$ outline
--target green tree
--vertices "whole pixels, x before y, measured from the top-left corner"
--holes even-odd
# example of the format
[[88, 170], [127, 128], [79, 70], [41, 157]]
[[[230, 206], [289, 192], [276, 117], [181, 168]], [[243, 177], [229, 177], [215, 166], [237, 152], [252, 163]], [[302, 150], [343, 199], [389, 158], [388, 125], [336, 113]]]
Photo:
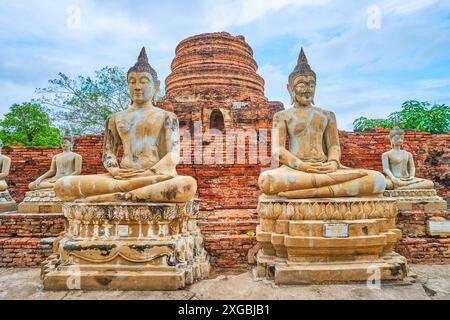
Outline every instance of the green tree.
[[386, 119], [369, 119], [365, 117], [361, 117], [353, 121], [354, 130], [361, 131], [368, 128], [378, 128], [391, 129], [395, 121], [396, 121], [401, 129], [413, 129], [425, 132], [445, 132], [450, 130], [450, 107], [444, 104], [435, 104], [432, 106], [427, 102], [419, 102], [415, 100], [410, 100], [403, 103], [401, 111], [391, 113]]
[[11, 106], [9, 111], [0, 122], [0, 137], [3, 141], [5, 145], [26, 146], [56, 146], [60, 144], [60, 139], [61, 135], [59, 129], [51, 126], [51, 120], [49, 115], [45, 109], [39, 104], [33, 101], [20, 104], [15, 104]]
[[59, 77], [49, 81], [49, 87], [45, 88], [39, 88], [35, 91], [43, 95], [39, 100], [42, 104], [52, 109], [52, 114], [57, 121], [60, 127], [70, 127], [74, 134], [83, 134], [103, 132], [106, 118], [113, 112], [121, 111], [128, 107], [130, 102], [128, 90], [126, 73], [121, 69], [117, 67], [105, 67], [96, 71], [94, 77], [79, 76], [71, 78], [63, 73], [58, 73]]

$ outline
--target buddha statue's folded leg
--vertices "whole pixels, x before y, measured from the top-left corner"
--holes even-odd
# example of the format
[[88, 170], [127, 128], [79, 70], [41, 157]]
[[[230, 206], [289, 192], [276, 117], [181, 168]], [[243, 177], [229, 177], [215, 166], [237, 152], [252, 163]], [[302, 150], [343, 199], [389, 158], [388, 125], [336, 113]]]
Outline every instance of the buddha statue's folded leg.
[[114, 193], [121, 193], [126, 192], [163, 181], [172, 178], [169, 176], [164, 176], [164, 175], [140, 177], [126, 180], [119, 180], [114, 178], [109, 174], [104, 174], [100, 175], [70, 176], [61, 178], [56, 182], [54, 187], [56, 195], [63, 201], [69, 201], [82, 198], [88, 199], [88, 201], [100, 201], [112, 200], [107, 197], [114, 197]]
[[386, 187], [386, 181], [384, 176], [380, 172], [369, 170], [339, 170], [336, 172], [327, 175], [336, 175], [342, 172], [350, 173], [355, 172], [353, 173], [364, 171], [366, 175], [346, 182], [315, 188], [282, 192], [277, 195], [289, 198], [304, 198], [327, 197], [344, 197], [367, 196], [381, 196]]
[[169, 180], [150, 185], [130, 191], [132, 201], [133, 200], [141, 200], [157, 202], [184, 202], [192, 200], [197, 190], [197, 184], [195, 179], [189, 176], [177, 176]]
[[416, 178], [409, 184], [404, 186], [400, 186], [396, 188], [402, 190], [411, 189], [433, 189], [434, 187], [434, 182], [430, 180], [420, 178]]
[[386, 185], [386, 190], [391, 190], [395, 188], [394, 184], [390, 178], [386, 176], [385, 175]]
[[8, 187], [8, 186], [5, 180], [0, 180], [0, 191], [5, 191]]
[[368, 173], [364, 170], [338, 170], [337, 172], [328, 174], [315, 174], [299, 171], [298, 171], [284, 165], [279, 168], [273, 170], [269, 170], [262, 173], [259, 178], [259, 184], [260, 188], [265, 194], [272, 195], [278, 194], [281, 192], [301, 190], [316, 189], [322, 187], [326, 187], [354, 180], [366, 176]]

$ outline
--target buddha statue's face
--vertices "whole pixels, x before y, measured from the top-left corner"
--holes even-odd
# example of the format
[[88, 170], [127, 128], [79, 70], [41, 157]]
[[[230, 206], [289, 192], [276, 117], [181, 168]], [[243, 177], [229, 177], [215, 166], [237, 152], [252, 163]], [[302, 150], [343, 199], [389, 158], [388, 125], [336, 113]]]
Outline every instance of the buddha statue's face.
[[130, 72], [128, 75], [128, 82], [129, 90], [132, 102], [137, 105], [142, 105], [147, 103], [151, 101], [155, 95], [159, 87], [159, 83], [158, 79], [155, 83], [151, 74], [147, 72]]
[[304, 106], [310, 106], [313, 102], [315, 93], [316, 83], [314, 76], [308, 75], [302, 75], [295, 78], [292, 83], [288, 84], [288, 89], [294, 102], [299, 105]]
[[399, 134], [395, 134], [391, 139], [391, 143], [392, 147], [401, 147], [403, 143], [404, 136]]
[[65, 140], [62, 140], [61, 144], [62, 150], [68, 152], [66, 151], [71, 151], [73, 145], [71, 141], [67, 139], [63, 139]]

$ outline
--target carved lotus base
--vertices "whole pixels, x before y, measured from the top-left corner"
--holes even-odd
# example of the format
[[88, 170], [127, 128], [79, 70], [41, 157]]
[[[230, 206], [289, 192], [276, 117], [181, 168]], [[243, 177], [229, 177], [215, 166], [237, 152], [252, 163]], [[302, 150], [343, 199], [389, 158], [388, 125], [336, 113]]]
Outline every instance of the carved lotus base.
[[41, 189], [43, 190], [28, 191], [25, 195], [23, 202], [18, 205], [18, 209], [19, 213], [62, 213], [62, 202], [55, 194], [54, 189]]
[[0, 212], [4, 212], [13, 211], [17, 209], [17, 205], [15, 201], [11, 196], [8, 190], [7, 190], [0, 192]]
[[419, 210], [428, 211], [432, 211], [447, 210], [447, 202], [437, 195], [436, 189], [419, 189], [401, 190], [398, 189], [394, 190], [384, 190], [384, 197], [395, 198], [398, 202], [398, 210], [403, 211]]
[[210, 267], [208, 256], [203, 246], [203, 238], [196, 224], [198, 209], [197, 204], [193, 201], [179, 204], [151, 203], [103, 203], [99, 204], [69, 203], [63, 205], [64, 214], [68, 220], [68, 227], [55, 243], [55, 253], [44, 262], [41, 273], [45, 289], [56, 290], [78, 289], [89, 290], [176, 290], [208, 276]]
[[381, 270], [381, 280], [402, 280], [406, 275], [406, 259], [392, 252], [394, 245], [401, 236], [401, 232], [396, 227], [397, 204], [394, 199], [375, 197], [371, 198], [287, 199], [262, 195], [259, 200], [258, 209], [260, 224], [257, 228], [257, 241], [262, 247], [257, 257], [257, 276], [272, 279], [279, 284], [290, 284], [314, 282], [359, 281], [366, 280], [370, 275], [367, 266], [373, 266]]

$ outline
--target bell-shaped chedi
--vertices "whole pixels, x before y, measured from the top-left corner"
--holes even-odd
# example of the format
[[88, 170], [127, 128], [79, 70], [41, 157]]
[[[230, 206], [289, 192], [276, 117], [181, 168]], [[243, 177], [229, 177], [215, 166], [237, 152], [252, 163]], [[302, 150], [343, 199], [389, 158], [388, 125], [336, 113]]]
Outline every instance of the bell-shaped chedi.
[[172, 72], [165, 81], [165, 97], [161, 107], [175, 112], [180, 120], [180, 127], [187, 127], [192, 128], [194, 121], [202, 121], [203, 129], [262, 128], [270, 128], [272, 116], [275, 112], [283, 109], [282, 102], [270, 102], [264, 95], [264, 79], [257, 74], [257, 64], [253, 58], [253, 51], [242, 36], [234, 36], [224, 32], [195, 35], [180, 42], [176, 49], [176, 55], [171, 66]]

